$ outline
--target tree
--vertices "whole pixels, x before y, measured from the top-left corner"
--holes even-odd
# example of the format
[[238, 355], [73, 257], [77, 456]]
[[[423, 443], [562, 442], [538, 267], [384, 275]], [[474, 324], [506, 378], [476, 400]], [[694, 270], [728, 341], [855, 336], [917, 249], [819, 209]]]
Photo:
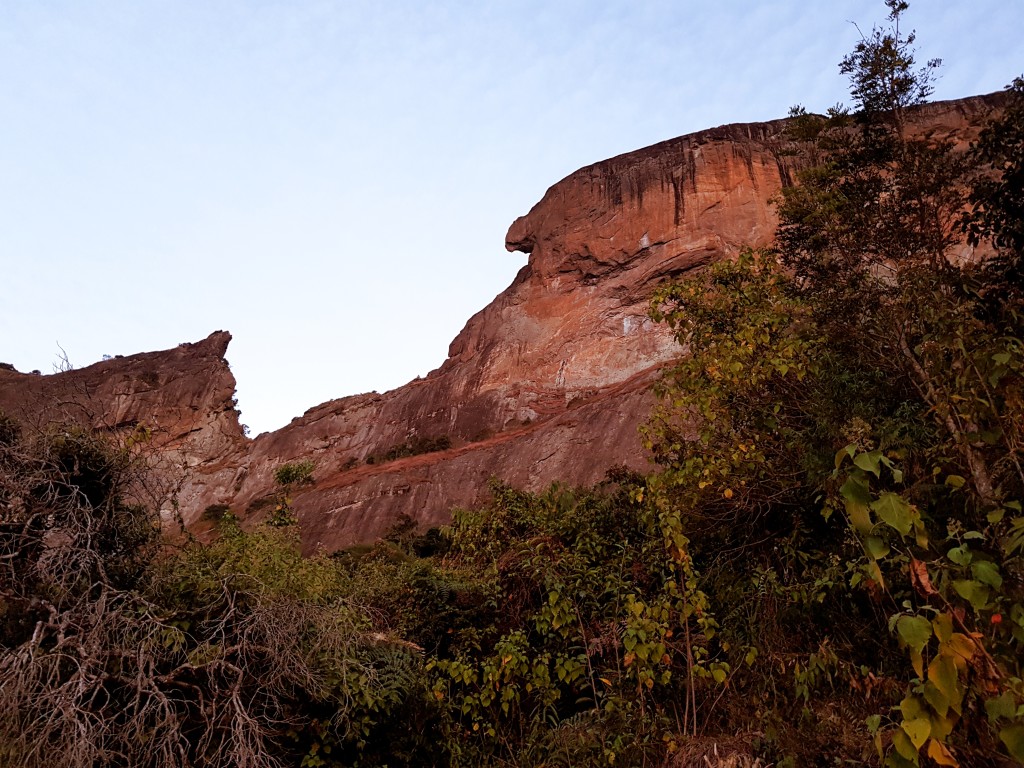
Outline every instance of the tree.
[[928, 342], [957, 335], [957, 327], [978, 305], [977, 288], [968, 270], [976, 265], [957, 263], [953, 249], [962, 239], [961, 212], [966, 205], [973, 158], [956, 150], [950, 140], [912, 134], [907, 125], [907, 108], [922, 102], [930, 92], [936, 61], [914, 70], [913, 33], [904, 36], [898, 27], [907, 2], [887, 0], [892, 26], [863, 38], [840, 66], [849, 76], [857, 113], [839, 110], [818, 124], [813, 144], [828, 159], [800, 175], [801, 185], [785, 190], [780, 206], [779, 246], [783, 259], [818, 304], [818, 321], [852, 331], [864, 352], [913, 382], [930, 404], [938, 421], [953, 437], [976, 493], [989, 504], [996, 500], [998, 482], [978, 438], [984, 421], [1001, 420], [999, 415], [963, 412], [949, 407], [956, 383], [928, 364]]
[[[710, 534], [725, 552], [740, 550], [757, 559], [767, 583], [795, 589], [774, 553], [781, 550], [811, 568], [822, 606], [875, 604], [859, 633], [826, 628], [802, 612], [807, 637], [821, 631], [835, 655], [826, 669], [847, 669], [859, 655], [861, 667], [892, 678], [895, 651], [909, 661], [895, 718], [883, 708], [868, 720], [882, 759], [894, 766], [918, 765], [923, 755], [944, 766], [993, 759], [998, 749], [1024, 760], [1024, 693], [1021, 646], [1024, 642], [1024, 589], [1022, 583], [1024, 469], [1024, 331], [1018, 294], [1002, 283], [1020, 263], [1015, 241], [1020, 117], [1014, 106], [987, 130], [974, 154], [915, 130], [913, 109], [929, 95], [937, 61], [915, 67], [912, 35], [899, 28], [908, 3], [888, 0], [889, 26], [872, 30], [839, 65], [850, 78], [854, 109], [838, 108], [821, 118], [795, 110], [793, 139], [804, 148], [809, 166], [779, 200], [778, 260], [744, 256], [734, 265], [715, 267], [697, 283], [667, 288], [658, 295], [654, 316], [668, 320], [690, 352], [666, 377], [651, 434], [666, 503], [678, 508], [699, 573], [710, 571], [698, 546]], [[972, 239], [993, 238], [1007, 268], [962, 259], [963, 213], [969, 194], [974, 201]], [[701, 581], [715, 612], [729, 614], [715, 602], [751, 593], [725, 578], [720, 587]], [[841, 520], [857, 549], [850, 551], [831, 522]], [[759, 652], [769, 655], [780, 648], [764, 642]], [[812, 652], [801, 669], [816, 669]]]
[[960, 222], [972, 245], [978, 245], [987, 240], [997, 249], [997, 255], [984, 265], [993, 278], [988, 283], [997, 290], [1001, 299], [1019, 302], [1024, 291], [1024, 78], [1017, 77], [1007, 89], [1008, 101], [1004, 114], [983, 130], [971, 154], [980, 167], [970, 195], [971, 210]]
[[[973, 154], [958, 153], [951, 142], [914, 134], [908, 110], [928, 97], [937, 60], [915, 70], [912, 32], [904, 36], [899, 25], [908, 3], [888, 0], [890, 26], [865, 36], [839, 67], [850, 79], [856, 112], [837, 111], [817, 125], [816, 149], [827, 161], [802, 175], [802, 186], [786, 191], [780, 206], [779, 250], [831, 340], [831, 345], [865, 367], [888, 371], [932, 416], [935, 438], [904, 453], [876, 452], [877, 458], [898, 464], [898, 474], [886, 480], [883, 467], [854, 443], [837, 463], [837, 474], [846, 480], [839, 494], [852, 523], [864, 539], [877, 583], [884, 584], [882, 562], [891, 557], [889, 541], [877, 538], [879, 527], [895, 530], [904, 547], [909, 536], [918, 539], [904, 565], [914, 580], [911, 602], [933, 612], [930, 620], [914, 610], [892, 617], [927, 694], [928, 686], [943, 686], [948, 696], [909, 694], [903, 701], [903, 722], [892, 732], [895, 748], [887, 757], [892, 765], [916, 764], [920, 747], [941, 764], [955, 764], [948, 739], [954, 720], [947, 716], [948, 707], [968, 697], [1021, 703], [1018, 665], [1011, 651], [1024, 636], [1016, 627], [1011, 639], [997, 629], [1004, 609], [1023, 616], [1020, 590], [998, 575], [1019, 569], [1020, 500], [1024, 492], [1021, 433], [1022, 326], [1017, 303], [1004, 301], [1020, 265], [1018, 239], [1020, 115], [1016, 105], [987, 129]], [[969, 195], [975, 207], [966, 227], [974, 244], [991, 237], [1005, 258], [982, 265], [958, 261], [954, 251], [965, 228], [960, 217]], [[1003, 726], [999, 736], [1013, 755], [1022, 758], [1020, 721]], [[955, 498], [924, 491], [927, 470], [961, 491]], [[875, 435], [884, 409], [868, 420]], [[954, 531], [969, 531], [974, 544], [964, 543]], [[949, 644], [955, 634], [962, 646], [959, 657]], [[947, 531], [928, 523], [947, 520]], [[921, 654], [934, 658], [926, 670]], [[928, 548], [935, 541], [945, 557]], [[973, 621], [958, 619], [965, 609]]]
[[935, 72], [941, 65], [941, 59], [929, 60], [925, 66], [915, 70], [915, 53], [913, 47], [916, 37], [913, 31], [905, 35], [900, 30], [901, 16], [910, 6], [904, 0], [884, 0], [889, 11], [888, 20], [891, 25], [888, 29], [873, 28], [871, 34], [862, 38], [840, 63], [840, 73], [850, 76], [851, 92], [865, 125], [881, 119], [902, 136], [905, 130], [905, 109], [926, 102], [933, 90]]

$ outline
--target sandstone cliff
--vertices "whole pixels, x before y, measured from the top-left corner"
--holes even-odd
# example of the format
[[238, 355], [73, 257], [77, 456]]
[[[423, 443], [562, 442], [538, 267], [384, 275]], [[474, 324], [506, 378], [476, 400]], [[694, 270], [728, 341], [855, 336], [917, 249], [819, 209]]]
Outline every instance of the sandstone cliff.
[[[232, 336], [220, 330], [201, 342], [180, 345], [174, 349], [111, 359], [86, 367], [45, 376], [0, 369], [0, 409], [32, 430], [46, 430], [49, 425], [75, 423], [104, 432], [125, 435], [141, 427], [149, 430], [155, 468], [171, 485], [200, 472], [209, 486], [230, 480], [238, 459], [248, 448], [235, 406], [235, 380], [223, 357]], [[225, 474], [225, 465], [233, 468]]]
[[[447, 361], [429, 375], [390, 392], [347, 397], [314, 407], [280, 430], [247, 441], [240, 432], [232, 398], [234, 381], [223, 358], [229, 335], [219, 331], [203, 342], [164, 352], [108, 361], [78, 371], [43, 377], [0, 371], [0, 408], [35, 420], [65, 414], [61, 392], [79, 390], [93, 405], [86, 418], [95, 427], [116, 428], [139, 420], [158, 427], [158, 446], [187, 468], [179, 498], [186, 523], [197, 524], [206, 505], [223, 502], [244, 516], [258, 517], [259, 500], [271, 492], [274, 468], [287, 461], [313, 459], [316, 484], [296, 494], [295, 502], [307, 547], [332, 549], [379, 536], [403, 513], [427, 525], [446, 521], [451, 507], [476, 502], [491, 475], [533, 490], [557, 480], [585, 484], [600, 480], [611, 465], [648, 466], [636, 430], [651, 408], [649, 387], [660, 366], [678, 352], [666, 331], [647, 320], [647, 302], [655, 285], [748, 247], [769, 244], [777, 222], [770, 200], [794, 178], [796, 158], [784, 137], [785, 121], [723, 126], [677, 138], [578, 170], [550, 188], [529, 213], [513, 222], [506, 239], [507, 249], [529, 252], [529, 261], [509, 287], [472, 318], [451, 345]], [[914, 113], [916, 129], [968, 141], [1001, 101], [999, 94], [928, 105]], [[370, 466], [364, 461], [410, 439], [449, 437], [451, 449]]]

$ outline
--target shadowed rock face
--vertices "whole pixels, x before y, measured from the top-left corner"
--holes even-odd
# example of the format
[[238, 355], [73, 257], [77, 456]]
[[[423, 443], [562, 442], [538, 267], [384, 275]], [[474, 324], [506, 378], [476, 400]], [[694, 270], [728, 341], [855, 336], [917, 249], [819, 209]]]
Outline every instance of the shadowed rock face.
[[[82, 370], [43, 377], [0, 371], [0, 408], [22, 418], [40, 420], [68, 416], [59, 392], [81, 389], [95, 406], [84, 420], [95, 427], [122, 428], [136, 420], [157, 427], [154, 445], [188, 468], [178, 496], [186, 523], [203, 527], [199, 517], [207, 504], [227, 503], [240, 515], [273, 490], [273, 471], [283, 462], [313, 459], [316, 483], [294, 495], [307, 549], [336, 548], [377, 537], [405, 513], [426, 525], [447, 521], [451, 507], [476, 503], [492, 475], [527, 489], [540, 489], [555, 480], [581, 484], [597, 482], [611, 466], [648, 467], [636, 430], [651, 409], [650, 385], [661, 366], [679, 352], [667, 331], [647, 320], [647, 304], [655, 285], [746, 248], [770, 244], [777, 222], [770, 200], [794, 179], [797, 161], [783, 134], [786, 121], [726, 126], [674, 139], [584, 168], [553, 185], [529, 213], [513, 222], [506, 239], [507, 249], [529, 252], [529, 261], [509, 287], [472, 318], [450, 346], [448, 359], [429, 375], [390, 392], [347, 397], [314, 407], [280, 430], [248, 440], [242, 436], [232, 399], [234, 380], [223, 357], [230, 336], [222, 331], [195, 345], [100, 363]], [[1003, 99], [997, 95], [926, 105], [914, 114], [915, 129], [968, 142]], [[369, 466], [364, 460], [414, 438], [450, 438], [451, 449]]]

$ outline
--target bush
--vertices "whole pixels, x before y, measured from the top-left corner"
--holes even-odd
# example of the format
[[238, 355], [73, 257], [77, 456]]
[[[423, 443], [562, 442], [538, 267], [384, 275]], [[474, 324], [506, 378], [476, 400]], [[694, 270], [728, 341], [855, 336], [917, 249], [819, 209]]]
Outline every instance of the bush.
[[[159, 549], [157, 508], [138, 504], [138, 492], [148, 481], [136, 447], [119, 447], [81, 430], [67, 428], [27, 439], [8, 428], [0, 449], [0, 764], [39, 768], [55, 765], [79, 768], [113, 764], [147, 767], [324, 765], [319, 756], [331, 751], [342, 764], [352, 764], [383, 726], [409, 723], [410, 702], [425, 701], [420, 654], [347, 596], [351, 591], [345, 571], [332, 559], [302, 557], [295, 528], [260, 528], [246, 534], [226, 515], [217, 541], [207, 546], [194, 541], [177, 550]], [[217, 514], [224, 505], [212, 505], [206, 514]]]
[[450, 437], [443, 435], [431, 438], [418, 437], [394, 446], [381, 453], [372, 454], [366, 458], [366, 463], [370, 465], [390, 462], [399, 459], [434, 452], [448, 450], [453, 446]]
[[277, 485], [284, 487], [293, 487], [313, 484], [314, 480], [312, 475], [315, 468], [315, 463], [311, 460], [305, 460], [297, 462], [286, 463], [277, 468], [274, 474], [274, 479]]
[[225, 504], [211, 504], [206, 507], [202, 514], [202, 519], [214, 522], [220, 522], [230, 511], [229, 505]]

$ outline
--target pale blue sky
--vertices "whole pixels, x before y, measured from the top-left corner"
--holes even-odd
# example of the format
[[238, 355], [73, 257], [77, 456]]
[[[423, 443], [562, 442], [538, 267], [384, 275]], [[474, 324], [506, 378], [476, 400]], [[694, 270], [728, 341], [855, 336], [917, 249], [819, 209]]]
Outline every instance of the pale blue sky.
[[[324, 400], [360, 392], [393, 388], [440, 365], [450, 342], [467, 320], [508, 284], [526, 257], [503, 251], [505, 229], [554, 183], [578, 167], [668, 138], [715, 125], [781, 117], [797, 101], [818, 112], [847, 97], [836, 63], [858, 38], [854, 20], [866, 31], [885, 18], [882, 0], [782, 1], [714, 0], [567, 2], [249, 0], [0, 0], [0, 361], [50, 373], [61, 345], [77, 367], [110, 355], [168, 348], [224, 328], [235, 334], [228, 356], [237, 380], [242, 418], [256, 432], [277, 427]], [[918, 31], [920, 60], [940, 56], [946, 61], [934, 98], [953, 98], [1001, 89], [1024, 68], [1024, 0], [916, 0], [905, 20]]]

